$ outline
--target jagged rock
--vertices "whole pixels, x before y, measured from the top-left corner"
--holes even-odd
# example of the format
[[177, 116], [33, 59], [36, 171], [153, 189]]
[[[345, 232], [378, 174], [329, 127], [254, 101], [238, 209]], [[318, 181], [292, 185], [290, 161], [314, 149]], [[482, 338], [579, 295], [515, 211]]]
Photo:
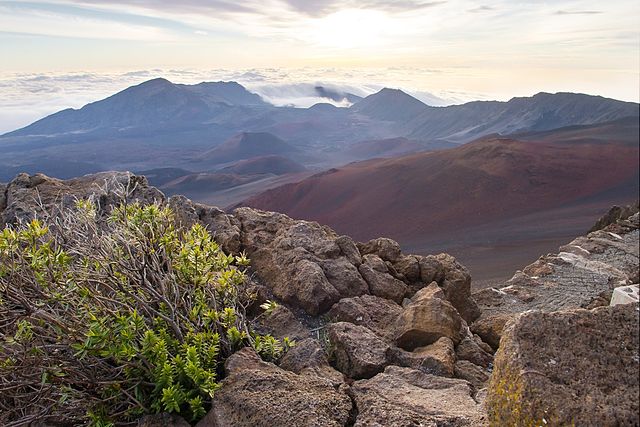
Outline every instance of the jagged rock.
[[397, 303], [401, 303], [408, 289], [405, 283], [395, 278], [389, 274], [378, 271], [373, 268], [368, 264], [360, 264], [358, 270], [367, 283], [371, 294], [397, 302]]
[[378, 238], [370, 240], [366, 243], [359, 243], [358, 248], [362, 255], [371, 254], [378, 255], [383, 261], [395, 262], [401, 257], [401, 249], [399, 244], [393, 240], [388, 238]]
[[189, 227], [198, 221], [205, 226], [225, 252], [237, 254], [241, 251], [240, 232], [240, 224], [238, 220], [217, 208], [193, 202], [185, 197], [180, 195], [169, 197], [168, 204], [173, 210], [177, 220], [182, 226]]
[[455, 364], [454, 372], [456, 377], [467, 381], [473, 386], [475, 390], [479, 390], [485, 387], [490, 377], [490, 373], [481, 367], [467, 360], [458, 360]]
[[491, 346], [492, 350], [497, 350], [500, 344], [503, 329], [505, 325], [514, 315], [512, 314], [501, 314], [492, 316], [483, 317], [473, 323], [470, 327], [471, 332], [478, 335], [484, 342]]
[[608, 226], [616, 223], [621, 220], [628, 218], [639, 211], [639, 204], [637, 203], [634, 205], [624, 206], [622, 207], [618, 206], [614, 206], [604, 215], [599, 219], [589, 231], [590, 232], [601, 230]]
[[349, 246], [345, 238], [340, 238], [330, 229], [314, 222], [296, 221], [282, 214], [261, 211], [249, 208], [239, 208], [234, 211], [234, 215], [241, 223], [242, 246], [252, 260], [252, 266], [260, 278], [271, 288], [274, 295], [287, 303], [300, 307], [313, 316], [324, 313], [343, 296], [354, 296], [361, 292], [366, 292], [366, 288], [358, 278], [354, 265], [350, 263], [349, 258], [354, 258], [353, 248], [347, 250], [348, 257], [343, 254], [343, 249]]
[[440, 283], [444, 278], [444, 267], [440, 261], [436, 257], [432, 255], [422, 257], [418, 257], [419, 264], [420, 270], [420, 274], [422, 282], [426, 283], [430, 283], [434, 281]]
[[[493, 362], [493, 355], [486, 349], [491, 350], [491, 348], [480, 340], [480, 337], [476, 338], [469, 332], [460, 342], [456, 348], [456, 353], [457, 359], [468, 361], [485, 368], [489, 367]], [[486, 347], [481, 346], [481, 343], [486, 345]]]
[[417, 369], [430, 374], [448, 377], [452, 377], [454, 373], [454, 366], [456, 359], [453, 342], [448, 337], [442, 337], [433, 344], [415, 349], [411, 352], [395, 347], [390, 347], [386, 354], [390, 364]]
[[392, 332], [390, 326], [402, 310], [400, 306], [394, 302], [389, 300], [371, 295], [361, 295], [363, 296], [342, 299], [334, 305], [328, 313], [329, 318], [334, 322], [348, 322], [366, 327], [381, 337], [388, 337]]
[[420, 265], [417, 257], [412, 255], [402, 255], [393, 265], [397, 272], [404, 276], [410, 283], [416, 282], [421, 279], [420, 269]]
[[[493, 323], [497, 316], [511, 315], [529, 310], [555, 311], [579, 308], [587, 308], [603, 305], [616, 287], [637, 283], [639, 272], [639, 249], [638, 212], [631, 216], [618, 220], [602, 229], [577, 238], [567, 245], [562, 246], [557, 254], [547, 254], [517, 273], [503, 286], [497, 289], [487, 289], [474, 293], [474, 297], [483, 311], [481, 318], [476, 323]], [[494, 346], [492, 342], [481, 333], [477, 332], [484, 340]]]
[[70, 208], [75, 202], [76, 198], [86, 198], [93, 197], [103, 213], [110, 211], [112, 207], [120, 202], [121, 195], [115, 193], [121, 186], [127, 189], [129, 202], [138, 201], [142, 203], [150, 203], [154, 201], [164, 201], [164, 195], [154, 187], [150, 187], [145, 177], [134, 175], [128, 172], [104, 172], [63, 181], [40, 174], [30, 176], [24, 173], [20, 174], [6, 186], [5, 208], [0, 219], [4, 223], [14, 223], [21, 220], [31, 220], [35, 215], [42, 214], [43, 209], [52, 214], [61, 208]]
[[386, 355], [389, 345], [371, 331], [365, 327], [346, 322], [340, 322], [331, 324], [327, 326], [327, 331], [333, 358], [337, 369], [349, 377], [354, 379], [369, 378], [382, 371], [386, 365]]
[[367, 254], [362, 257], [364, 263], [370, 267], [374, 270], [381, 273], [388, 273], [389, 271], [386, 263], [378, 255], [374, 254]]
[[336, 243], [339, 247], [342, 253], [351, 263], [357, 267], [362, 263], [362, 257], [354, 241], [348, 236], [340, 236], [336, 239]]
[[202, 427], [221, 427], [232, 426], [236, 427], [311, 426], [344, 426], [347, 422], [352, 405], [350, 398], [345, 394], [335, 389], [330, 381], [314, 375], [299, 375], [282, 369], [272, 364], [264, 362], [250, 349], [244, 349], [229, 358], [227, 364], [228, 376], [222, 381], [220, 389], [216, 391], [212, 404], [212, 409], [198, 425]]
[[491, 422], [495, 425], [612, 425], [637, 425], [639, 409], [638, 390], [640, 386], [638, 357], [639, 347], [639, 313], [637, 303], [585, 310], [546, 313], [537, 311], [522, 313], [504, 331], [501, 346], [496, 355], [494, 372], [489, 386], [486, 404]]
[[458, 311], [464, 320], [469, 323], [478, 318], [481, 313], [479, 308], [471, 296], [471, 277], [467, 269], [458, 262], [453, 256], [446, 254], [439, 254], [436, 257], [444, 267], [444, 277], [440, 286], [443, 290], [447, 299]]
[[347, 258], [339, 258], [320, 262], [319, 264], [323, 270], [328, 280], [336, 289], [342, 297], [351, 297], [365, 294], [369, 292], [369, 288], [367, 283], [360, 274], [358, 268], [353, 265]]
[[343, 383], [343, 375], [330, 366], [324, 350], [317, 339], [308, 338], [298, 342], [285, 354], [280, 362], [279, 366], [283, 369], [299, 374], [316, 375], [328, 379], [336, 388]]
[[446, 299], [446, 297], [442, 289], [438, 286], [437, 282], [433, 281], [428, 286], [421, 289], [414, 294], [410, 301], [417, 303], [421, 301], [421, 300], [433, 298]]
[[287, 307], [280, 305], [269, 314], [259, 318], [255, 328], [259, 333], [271, 335], [278, 339], [282, 339], [285, 337], [295, 340], [303, 340], [312, 336], [309, 329], [305, 327]]
[[456, 345], [461, 339], [460, 332], [462, 324], [462, 320], [454, 307], [447, 301], [433, 297], [431, 298], [423, 298], [411, 303], [404, 308], [395, 321], [395, 341], [398, 346], [406, 350], [410, 350], [434, 343], [441, 337], [449, 337]]
[[390, 366], [381, 373], [370, 379], [357, 381], [352, 385], [351, 392], [358, 410], [358, 415], [355, 423], [355, 427], [384, 426], [447, 426], [454, 427], [471, 426], [476, 427], [484, 424], [482, 412], [472, 397], [471, 386], [466, 381], [435, 376], [413, 369]]
[[0, 183], [0, 217], [1, 219], [2, 212], [6, 207], [6, 195], [7, 185], [2, 183]]
[[190, 427], [190, 423], [189, 423], [183, 418], [178, 415], [174, 414], [164, 413], [160, 413], [162, 414], [147, 415], [142, 418], [138, 421], [138, 427]]

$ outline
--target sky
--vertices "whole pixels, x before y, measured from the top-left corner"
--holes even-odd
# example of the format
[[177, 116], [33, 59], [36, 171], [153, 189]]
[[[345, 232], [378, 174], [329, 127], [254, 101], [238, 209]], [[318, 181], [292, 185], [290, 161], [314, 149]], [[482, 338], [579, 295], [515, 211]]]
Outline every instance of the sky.
[[163, 76], [177, 83], [194, 83], [205, 80], [236, 80], [277, 104], [307, 105], [315, 101], [308, 91], [316, 84], [339, 87], [364, 96], [386, 86], [403, 89], [430, 104], [443, 105], [478, 99], [507, 100], [515, 96], [529, 96], [539, 92], [580, 92], [637, 102], [640, 98], [640, 3], [636, 0], [553, 0], [493, 0], [479, 1], [457, 0], [181, 0], [64, 0], [0, 1], [0, 132], [11, 130], [65, 107], [78, 107], [150, 78]]

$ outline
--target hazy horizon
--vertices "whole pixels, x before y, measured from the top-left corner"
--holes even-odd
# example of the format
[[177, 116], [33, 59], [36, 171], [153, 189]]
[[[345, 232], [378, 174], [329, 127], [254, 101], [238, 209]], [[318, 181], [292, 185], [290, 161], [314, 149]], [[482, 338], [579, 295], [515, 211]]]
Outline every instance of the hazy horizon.
[[421, 0], [380, 1], [323, 0], [312, 2], [296, 0], [247, 1], [240, 4], [223, 0], [190, 0], [178, 3], [161, 0], [140, 0], [128, 5], [124, 0], [0, 0], [0, 54], [4, 58], [0, 71], [0, 84], [5, 98], [0, 104], [0, 132], [13, 130], [63, 108], [76, 108], [153, 77], [165, 77], [177, 83], [233, 79], [268, 98], [285, 98], [270, 86], [287, 86], [291, 93], [297, 92], [293, 85], [323, 84], [349, 88], [364, 96], [384, 86], [399, 88], [438, 105], [481, 99], [507, 100], [515, 96], [529, 96], [539, 92], [577, 92], [636, 102], [640, 101], [640, 32], [637, 27], [640, 6], [636, 0], [616, 0], [605, 3], [589, 0], [564, 0], [548, 3], [535, 0], [512, 2], [505, 0], [474, 1], [460, 0], [427, 1]]

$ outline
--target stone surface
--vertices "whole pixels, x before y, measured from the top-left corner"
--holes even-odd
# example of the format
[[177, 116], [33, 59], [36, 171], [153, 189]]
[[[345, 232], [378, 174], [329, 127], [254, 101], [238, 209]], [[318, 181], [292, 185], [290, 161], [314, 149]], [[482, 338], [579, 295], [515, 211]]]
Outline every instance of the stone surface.
[[389, 348], [387, 352], [387, 358], [390, 364], [421, 370], [423, 372], [439, 376], [452, 377], [454, 373], [454, 366], [456, 359], [453, 342], [448, 337], [442, 337], [433, 344], [423, 347], [419, 347], [410, 352], [404, 350], [394, 346]]
[[40, 174], [30, 175], [24, 173], [20, 174], [6, 186], [5, 192], [4, 208], [1, 213], [0, 222], [9, 224], [32, 219], [36, 215], [43, 215], [43, 210], [54, 215], [62, 208], [68, 208], [73, 206], [77, 198], [92, 198], [100, 208], [100, 215], [109, 212], [113, 206], [119, 204], [122, 199], [121, 190], [126, 190], [128, 202], [139, 201], [143, 203], [150, 203], [154, 201], [164, 201], [164, 195], [154, 187], [150, 187], [145, 177], [137, 176], [127, 172], [104, 172], [63, 181]]
[[386, 238], [379, 238], [370, 240], [366, 243], [359, 243], [358, 248], [363, 255], [370, 254], [378, 255], [383, 261], [395, 262], [400, 258], [401, 254], [400, 245], [392, 239]]
[[327, 331], [332, 357], [338, 370], [353, 379], [369, 378], [382, 371], [387, 363], [386, 355], [389, 345], [367, 328], [346, 322], [341, 322], [327, 325]]
[[262, 315], [257, 321], [255, 326], [257, 331], [262, 334], [269, 334], [278, 339], [282, 339], [287, 337], [293, 340], [300, 341], [311, 337], [311, 332], [305, 327], [287, 307], [280, 305], [269, 314]]
[[407, 305], [395, 320], [395, 341], [397, 346], [410, 351], [416, 348], [432, 344], [442, 337], [449, 337], [456, 345], [461, 339], [460, 332], [462, 324], [462, 320], [454, 307], [447, 301], [435, 298], [424, 298]]
[[443, 281], [445, 272], [443, 264], [439, 261], [435, 255], [429, 255], [425, 256], [418, 257], [419, 264], [420, 270], [420, 274], [422, 282], [426, 283], [430, 283], [434, 281], [439, 283]]
[[590, 310], [574, 310], [550, 313], [537, 311], [522, 313], [505, 328], [500, 348], [496, 355], [495, 365], [487, 396], [487, 408], [493, 425], [581, 425], [590, 426], [637, 425], [639, 409], [638, 393], [639, 387], [639, 354], [638, 304], [629, 304]]
[[299, 374], [316, 375], [328, 379], [336, 388], [344, 381], [343, 375], [330, 366], [326, 354], [319, 341], [315, 339], [308, 338], [298, 342], [285, 354], [280, 362], [279, 366], [283, 369]]
[[190, 423], [189, 423], [183, 418], [178, 415], [174, 414], [164, 413], [159, 414], [145, 416], [139, 420], [137, 426], [140, 427], [190, 427]]
[[499, 314], [491, 316], [483, 317], [473, 323], [470, 327], [471, 332], [478, 335], [484, 342], [491, 346], [494, 351], [498, 349], [503, 330], [506, 323], [516, 315], [514, 314], [509, 313], [505, 314]]
[[212, 409], [198, 425], [202, 427], [257, 427], [290, 426], [341, 427], [346, 424], [353, 404], [347, 395], [335, 389], [330, 381], [313, 375], [299, 375], [282, 369], [272, 364], [261, 361], [251, 349], [244, 349], [231, 356], [227, 364], [228, 376], [222, 381], [220, 389], [216, 393], [212, 403]]
[[630, 286], [624, 286], [614, 289], [612, 297], [609, 305], [614, 305], [634, 303], [638, 303], [639, 299], [639, 285], [632, 285]]
[[478, 404], [473, 400], [471, 386], [466, 381], [435, 376], [413, 369], [390, 366], [381, 373], [370, 379], [357, 381], [353, 385], [351, 390], [358, 412], [355, 427], [418, 426], [427, 426], [431, 427], [442, 426], [459, 427], [463, 426], [476, 427], [484, 425], [484, 418]]
[[470, 332], [464, 336], [464, 337], [456, 347], [456, 359], [468, 361], [485, 368], [489, 367], [493, 362], [493, 355], [487, 351], [487, 347], [483, 348], [480, 338], [478, 336], [474, 337]]
[[590, 308], [601, 305], [608, 305], [613, 291], [616, 287], [639, 283], [639, 249], [638, 212], [629, 217], [618, 220], [614, 223], [575, 239], [570, 243], [561, 247], [558, 253], [546, 255], [517, 273], [501, 287], [479, 291], [473, 295], [483, 311], [482, 318], [489, 318], [499, 315], [518, 313], [530, 310], [555, 311], [577, 308]]
[[402, 275], [411, 283], [420, 281], [421, 277], [420, 272], [420, 265], [417, 257], [412, 255], [402, 255], [393, 265], [395, 269], [398, 273]]
[[376, 270], [367, 264], [363, 264], [358, 267], [360, 273], [367, 283], [371, 294], [394, 301], [397, 303], [401, 303], [408, 289], [405, 283], [395, 278], [390, 274], [381, 272]]
[[348, 238], [338, 236], [330, 229], [314, 222], [296, 221], [282, 214], [261, 211], [249, 208], [239, 208], [234, 211], [234, 215], [241, 224], [241, 235], [242, 247], [248, 254], [252, 262], [252, 267], [277, 298], [285, 302], [303, 309], [309, 314], [315, 316], [323, 313], [342, 297], [353, 296], [367, 292], [368, 289], [351, 260], [355, 261], [357, 257], [353, 250], [355, 245], [350, 243]]
[[455, 377], [466, 380], [473, 386], [475, 390], [479, 390], [485, 387], [490, 377], [490, 372], [475, 364], [467, 360], [458, 360], [455, 364], [454, 371]]
[[470, 323], [479, 317], [481, 312], [475, 301], [471, 296], [471, 277], [467, 269], [452, 256], [448, 254], [440, 254], [435, 257], [442, 264], [444, 271], [444, 277], [442, 281], [439, 285], [443, 290], [448, 301], [455, 307], [466, 322]]
[[185, 197], [180, 195], [169, 197], [168, 204], [173, 210], [177, 220], [182, 226], [189, 227], [197, 222], [204, 225], [224, 251], [228, 253], [238, 254], [241, 250], [240, 233], [240, 224], [238, 220], [217, 208], [193, 202]]
[[328, 317], [333, 322], [349, 322], [358, 325], [364, 326], [383, 338], [389, 337], [393, 332], [391, 327], [393, 322], [402, 310], [402, 307], [392, 301], [371, 295], [363, 295], [359, 297], [344, 298], [335, 304], [328, 313]]

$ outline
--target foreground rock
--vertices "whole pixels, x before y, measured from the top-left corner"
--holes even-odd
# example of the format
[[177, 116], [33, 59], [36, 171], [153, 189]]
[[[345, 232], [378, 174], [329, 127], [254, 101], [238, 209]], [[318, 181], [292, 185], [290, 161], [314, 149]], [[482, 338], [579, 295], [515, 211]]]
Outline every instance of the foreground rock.
[[130, 201], [138, 201], [142, 203], [151, 203], [155, 201], [164, 201], [165, 197], [159, 190], [148, 185], [147, 179], [143, 176], [137, 176], [127, 172], [104, 172], [63, 181], [40, 174], [30, 175], [24, 173], [20, 174], [7, 185], [0, 200], [0, 222], [9, 224], [29, 220], [38, 215], [42, 215], [44, 211], [54, 215], [62, 208], [72, 207], [76, 199], [92, 197], [103, 212], [108, 211], [125, 196]]
[[345, 394], [335, 389], [330, 381], [315, 375], [299, 375], [282, 369], [272, 364], [264, 362], [250, 349], [244, 349], [229, 358], [226, 364], [228, 375], [215, 395], [210, 413], [197, 425], [203, 427], [221, 427], [232, 426], [236, 427], [311, 426], [342, 427], [347, 423], [352, 406], [350, 398]]
[[447, 426], [451, 427], [466, 426], [475, 427], [484, 425], [484, 419], [480, 407], [473, 398], [471, 386], [466, 381], [435, 376], [413, 369], [390, 366], [383, 372], [368, 380], [361, 380], [354, 383], [351, 390], [358, 412], [355, 426], [380, 426]]
[[523, 313], [505, 329], [495, 363], [495, 368], [487, 396], [487, 408], [492, 425], [520, 425], [632, 426], [638, 424], [639, 403], [638, 399], [639, 381], [639, 311], [637, 303], [620, 306], [552, 313], [534, 312]]
[[[482, 315], [471, 327], [472, 331], [480, 336], [486, 342], [497, 348], [504, 324], [516, 314], [529, 310], [540, 310], [548, 312], [578, 308], [591, 308], [599, 306], [608, 305], [614, 288], [639, 282], [639, 216], [637, 210], [629, 217], [618, 219], [616, 215], [601, 221], [601, 225], [614, 220], [616, 221], [578, 238], [560, 248], [558, 253], [546, 255], [517, 273], [502, 287], [485, 289], [473, 294], [473, 298], [477, 301], [482, 310]], [[616, 212], [634, 212], [633, 208]]]

